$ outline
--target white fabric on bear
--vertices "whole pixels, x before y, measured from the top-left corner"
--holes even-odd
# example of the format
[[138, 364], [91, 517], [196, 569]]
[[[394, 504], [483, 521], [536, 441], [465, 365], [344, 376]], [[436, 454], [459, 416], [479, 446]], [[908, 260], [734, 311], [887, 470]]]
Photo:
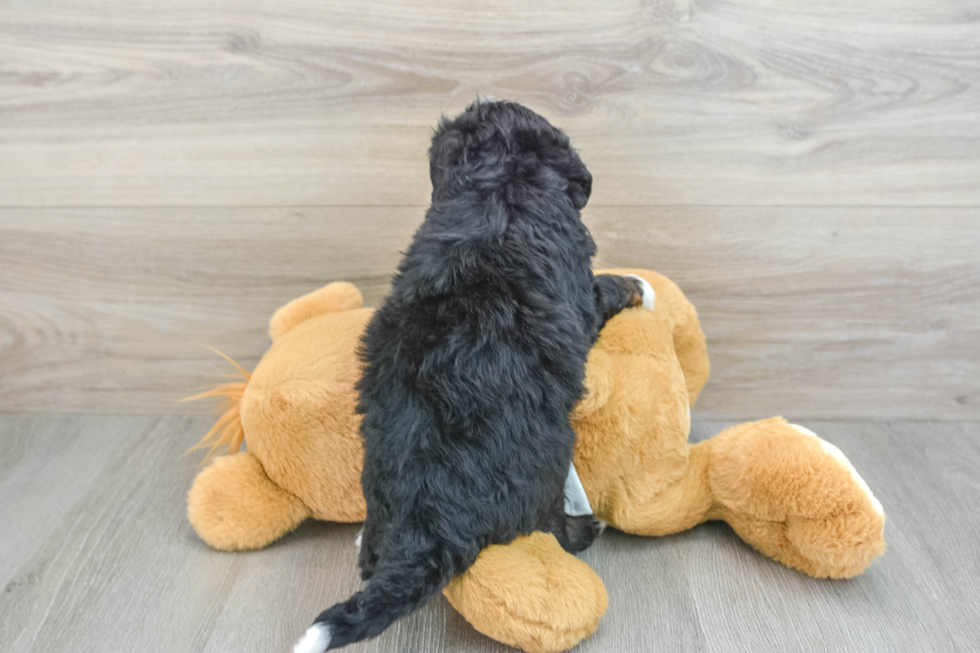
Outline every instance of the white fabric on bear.
[[592, 510], [583, 486], [575, 469], [574, 464], [570, 463], [569, 470], [565, 483], [565, 501], [564, 510], [567, 515], [572, 516], [580, 516], [594, 514]]

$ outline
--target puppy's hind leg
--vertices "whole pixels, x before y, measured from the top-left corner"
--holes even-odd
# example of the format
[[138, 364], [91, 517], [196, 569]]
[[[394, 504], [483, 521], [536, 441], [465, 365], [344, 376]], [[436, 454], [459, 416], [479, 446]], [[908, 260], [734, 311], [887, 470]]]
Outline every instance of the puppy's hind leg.
[[588, 514], [575, 516], [566, 514], [564, 510], [564, 495], [559, 495], [548, 511], [541, 516], [537, 528], [542, 531], [551, 532], [565, 551], [573, 554], [588, 548], [606, 526], [605, 522], [595, 519], [592, 514]]
[[378, 548], [380, 541], [380, 528], [377, 523], [377, 519], [372, 519], [371, 515], [369, 514], [358, 537], [358, 541], [359, 553], [358, 562], [361, 572], [361, 578], [366, 581], [373, 576], [379, 559]]
[[558, 538], [564, 549], [570, 553], [575, 554], [588, 548], [603, 531], [606, 527], [606, 523], [596, 519], [591, 515], [573, 516], [565, 515], [564, 529], [566, 534], [565, 540]]

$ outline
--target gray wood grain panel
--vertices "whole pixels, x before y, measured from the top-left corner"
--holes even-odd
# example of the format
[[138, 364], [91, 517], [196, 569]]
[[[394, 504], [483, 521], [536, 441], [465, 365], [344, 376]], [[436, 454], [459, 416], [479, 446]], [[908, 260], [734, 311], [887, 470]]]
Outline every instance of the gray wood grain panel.
[[946, 210], [849, 208], [831, 210], [814, 208], [626, 207], [592, 211], [590, 225], [599, 246], [598, 265], [649, 267], [663, 272], [676, 281], [696, 306], [707, 337], [713, 372], [696, 408], [704, 418], [754, 419], [777, 411], [796, 418], [860, 418], [977, 419], [980, 415], [980, 209]]
[[[596, 265], [648, 267], [666, 273], [686, 291], [699, 310], [713, 362], [712, 376], [698, 406], [701, 417], [753, 419], [778, 412], [797, 418], [883, 418], [979, 419], [980, 411], [980, 215], [976, 209], [743, 207], [587, 208], [586, 219], [600, 247]], [[291, 209], [0, 209], [0, 411], [141, 413], [209, 410], [205, 405], [177, 405], [178, 398], [221, 382], [229, 366], [197, 343], [216, 346], [251, 369], [268, 346], [267, 320], [278, 306], [329, 281], [347, 278], [360, 286], [373, 304], [385, 294], [389, 277], [424, 212], [419, 208], [338, 207]]]
[[790, 1], [562, 1], [493, 3], [227, 0], [152, 2], [88, 0], [40, 0], [0, 5], [0, 143], [0, 204], [9, 206], [190, 205], [423, 205], [429, 196], [424, 151], [440, 112], [456, 113], [479, 93], [524, 101], [567, 129], [596, 176], [594, 205], [780, 204], [977, 205], [980, 201], [980, 69], [976, 65], [980, 44], [974, 0], [802, 3]]
[[230, 368], [200, 345], [215, 345], [251, 368], [268, 346], [267, 325], [273, 311], [287, 301], [334, 279], [354, 280], [370, 300], [376, 303], [387, 289], [388, 278], [423, 213], [420, 209], [357, 208], [340, 210], [310, 209], [0, 210], [0, 346], [7, 360], [0, 372], [0, 410], [115, 412], [170, 412], [195, 408], [176, 404], [180, 398], [216, 383]]
[[[260, 553], [228, 554], [209, 551], [194, 535], [184, 517], [184, 494], [194, 474], [196, 458], [180, 455], [208, 424], [203, 417], [0, 416], [0, 483], [4, 498], [0, 516], [27, 515], [18, 525], [32, 536], [29, 548], [4, 535], [0, 540], [4, 590], [0, 595], [0, 649], [3, 653], [94, 652], [109, 650], [172, 652], [285, 651], [317, 610], [350, 594], [356, 586], [356, 525], [309, 524]], [[977, 540], [980, 535], [980, 425], [973, 423], [896, 422], [854, 423], [811, 422], [807, 425], [844, 450], [886, 508], [889, 549], [863, 576], [847, 581], [813, 580], [765, 559], [735, 537], [727, 526], [712, 523], [669, 538], [641, 538], [608, 531], [583, 557], [605, 579], [611, 606], [598, 632], [577, 651], [796, 651], [831, 652], [898, 651], [973, 651], [980, 647], [980, 591], [973, 580], [980, 574]], [[440, 597], [372, 642], [351, 647], [350, 651], [501, 652], [512, 650], [475, 633]], [[695, 422], [693, 440], [717, 434], [726, 422]], [[59, 482], [44, 477], [75, 468]]]

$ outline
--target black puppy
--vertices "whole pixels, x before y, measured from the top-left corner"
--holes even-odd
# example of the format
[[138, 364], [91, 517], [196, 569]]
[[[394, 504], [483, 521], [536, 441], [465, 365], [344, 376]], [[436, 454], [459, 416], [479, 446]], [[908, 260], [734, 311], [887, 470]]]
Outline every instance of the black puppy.
[[576, 440], [568, 415], [582, 396], [585, 361], [603, 323], [625, 307], [639, 305], [650, 287], [637, 278], [592, 275], [591, 262], [596, 247], [579, 214], [590, 196], [592, 178], [564, 134], [534, 112], [514, 103], [477, 101], [455, 120], [442, 120], [430, 148], [431, 206], [394, 278], [392, 291], [367, 327], [360, 353], [366, 368], [358, 385], [365, 455], [362, 483], [367, 505], [359, 563], [367, 586], [348, 600], [322, 612], [293, 651], [297, 653], [321, 652], [375, 636], [396, 620], [413, 611], [471, 565], [484, 547], [539, 530], [551, 532], [566, 550], [577, 553], [591, 544], [601, 526], [592, 516], [570, 517], [564, 513], [564, 485]]

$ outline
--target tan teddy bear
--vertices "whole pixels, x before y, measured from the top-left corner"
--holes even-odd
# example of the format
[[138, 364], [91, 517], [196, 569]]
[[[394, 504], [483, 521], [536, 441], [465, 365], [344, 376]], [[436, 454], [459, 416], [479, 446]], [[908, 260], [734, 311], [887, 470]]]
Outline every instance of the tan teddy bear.
[[[589, 356], [586, 379], [588, 392], [572, 416], [578, 438], [574, 463], [596, 516], [624, 532], [652, 536], [680, 532], [708, 520], [725, 520], [747, 542], [769, 557], [815, 577], [846, 578], [862, 572], [884, 549], [882, 507], [839, 449], [804, 428], [777, 418], [735, 426], [704, 442], [689, 444], [690, 410], [707, 379], [710, 365], [695, 309], [676, 286], [664, 276], [644, 270], [608, 270], [643, 276], [656, 291], [655, 310], [627, 309], [607, 323]], [[355, 347], [374, 310], [362, 307], [361, 293], [350, 283], [332, 283], [281, 308], [270, 321], [271, 348], [244, 382], [226, 385], [204, 395], [229, 397], [233, 404], [204, 440], [215, 445], [228, 443], [232, 455], [219, 457], [198, 475], [188, 495], [188, 517], [207, 544], [222, 550], [258, 549], [285, 535], [308, 517], [335, 522], [361, 522], [365, 507], [360, 485], [362, 455], [354, 385], [361, 371]], [[443, 593], [474, 627], [493, 638], [533, 653], [566, 650], [595, 631], [608, 603], [603, 583], [586, 564], [562, 550], [552, 535], [538, 532], [508, 544], [487, 547], [472, 567], [448, 586]], [[244, 437], [249, 451], [235, 453]]]

